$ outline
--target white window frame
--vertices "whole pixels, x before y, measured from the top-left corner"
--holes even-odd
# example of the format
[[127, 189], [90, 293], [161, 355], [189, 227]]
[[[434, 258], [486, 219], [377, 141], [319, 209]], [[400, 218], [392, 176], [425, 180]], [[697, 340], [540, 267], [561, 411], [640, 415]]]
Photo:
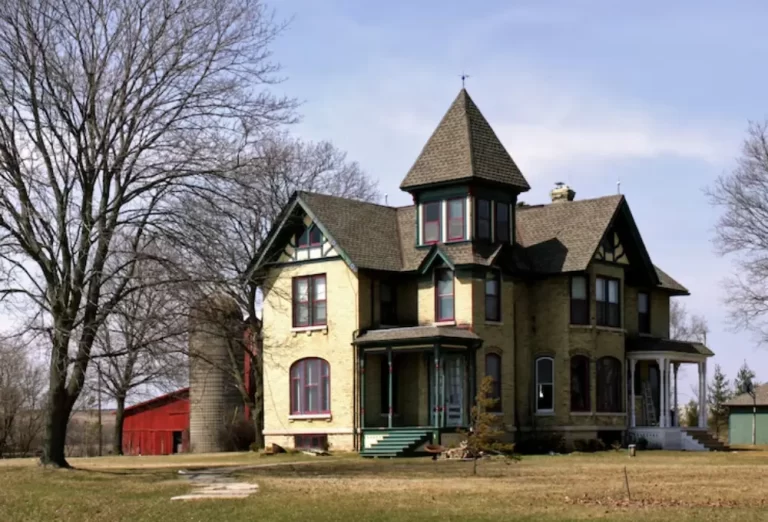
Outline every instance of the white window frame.
[[[537, 414], [550, 414], [554, 413], [554, 408], [555, 396], [554, 392], [555, 384], [555, 362], [553, 357], [547, 356], [543, 356], [535, 358], [535, 387], [536, 411]], [[552, 408], [546, 409], [540, 409], [538, 405], [538, 393], [540, 384], [548, 384], [552, 386]], [[543, 360], [549, 360], [552, 368], [552, 381], [549, 383], [539, 383], [539, 361]]]

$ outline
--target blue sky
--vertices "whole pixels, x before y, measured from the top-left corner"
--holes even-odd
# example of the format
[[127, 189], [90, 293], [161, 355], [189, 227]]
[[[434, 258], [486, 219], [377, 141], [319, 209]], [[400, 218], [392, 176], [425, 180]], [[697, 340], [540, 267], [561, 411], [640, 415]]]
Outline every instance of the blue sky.
[[[293, 130], [308, 140], [330, 139], [375, 178], [392, 205], [410, 204], [409, 196], [397, 187], [461, 86], [460, 73], [468, 72], [467, 89], [533, 187], [522, 199], [529, 203], [545, 203], [555, 180], [567, 182], [581, 199], [615, 193], [618, 179], [654, 262], [691, 289], [692, 297], [682, 298], [690, 311], [707, 317], [711, 330], [708, 343], [717, 354], [709, 366], [709, 376], [718, 362], [731, 380], [745, 358], [762, 379], [768, 379], [768, 349], [758, 346], [750, 333], [730, 331], [724, 306], [722, 280], [732, 269], [731, 261], [715, 255], [711, 241], [718, 211], [710, 206], [703, 191], [717, 176], [732, 169], [749, 121], [768, 117], [765, 22], [768, 18], [768, 5], [763, 2], [696, 2], [530, 1], [461, 2], [456, 0], [367, 2], [347, 0], [273, 0], [278, 17], [294, 19], [274, 47], [274, 58], [283, 64], [286, 81], [277, 88], [302, 101], [303, 120]], [[696, 369], [681, 367], [680, 402], [691, 398]]]

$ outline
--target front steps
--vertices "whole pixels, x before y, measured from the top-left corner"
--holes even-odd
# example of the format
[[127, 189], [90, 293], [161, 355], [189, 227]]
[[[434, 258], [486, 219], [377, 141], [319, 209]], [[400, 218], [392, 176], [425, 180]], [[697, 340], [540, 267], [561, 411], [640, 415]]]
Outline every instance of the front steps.
[[413, 429], [415, 430], [395, 430], [387, 432], [381, 439], [374, 443], [369, 447], [361, 449], [360, 455], [364, 457], [400, 457], [412, 454], [417, 447], [431, 439], [432, 435], [432, 431]]
[[689, 430], [683, 429], [684, 434], [690, 436], [695, 441], [702, 445], [709, 451], [727, 451], [731, 449], [728, 446], [715, 437], [706, 430]]

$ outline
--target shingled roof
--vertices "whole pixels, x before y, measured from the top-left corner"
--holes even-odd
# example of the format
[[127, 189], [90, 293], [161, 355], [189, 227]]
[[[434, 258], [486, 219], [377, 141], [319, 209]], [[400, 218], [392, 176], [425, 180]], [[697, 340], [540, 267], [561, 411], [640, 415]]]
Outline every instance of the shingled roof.
[[465, 89], [462, 89], [427, 142], [400, 186], [405, 191], [425, 186], [447, 182], [475, 179], [507, 185], [515, 188], [519, 191], [526, 191], [531, 188], [519, 169]]
[[400, 271], [403, 265], [400, 249], [397, 214], [399, 209], [390, 207], [338, 197], [300, 191], [299, 197], [311, 211], [358, 268], [364, 268], [391, 271]]
[[517, 240], [525, 248], [535, 271], [542, 273], [557, 273], [583, 270], [587, 268], [600, 242], [623, 199], [621, 194], [599, 198], [527, 207], [523, 206], [516, 208]]
[[759, 406], [768, 406], [768, 384], [764, 384], [755, 387], [755, 399], [750, 394], [746, 393], [741, 394], [733, 398], [725, 403], [726, 406], [753, 406], [753, 404]]

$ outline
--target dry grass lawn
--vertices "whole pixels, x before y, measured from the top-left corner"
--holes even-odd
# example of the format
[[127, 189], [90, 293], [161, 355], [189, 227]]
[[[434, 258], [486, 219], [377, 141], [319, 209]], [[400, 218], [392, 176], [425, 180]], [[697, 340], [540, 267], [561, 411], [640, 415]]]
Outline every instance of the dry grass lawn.
[[[471, 463], [419, 459], [365, 460], [354, 457], [343, 458], [259, 457], [251, 455], [178, 456], [159, 458], [111, 458], [74, 461], [81, 469], [70, 471], [45, 470], [29, 465], [4, 464], [0, 469], [0, 521], [103, 520], [215, 521], [359, 520], [363, 521], [406, 520], [572, 520], [598, 518], [606, 520], [668, 520], [683, 521], [768, 520], [768, 451], [746, 451], [737, 453], [693, 453], [643, 452], [631, 460], [625, 453], [527, 457], [515, 465], [491, 460], [480, 463], [480, 476], [471, 478]], [[243, 464], [251, 467], [232, 473], [239, 479], [260, 484], [261, 491], [247, 500], [170, 503], [169, 497], [189, 491], [189, 485], [178, 477], [177, 467]], [[626, 501], [623, 470], [626, 465], [633, 501]], [[280, 466], [256, 467], [264, 462]]]

